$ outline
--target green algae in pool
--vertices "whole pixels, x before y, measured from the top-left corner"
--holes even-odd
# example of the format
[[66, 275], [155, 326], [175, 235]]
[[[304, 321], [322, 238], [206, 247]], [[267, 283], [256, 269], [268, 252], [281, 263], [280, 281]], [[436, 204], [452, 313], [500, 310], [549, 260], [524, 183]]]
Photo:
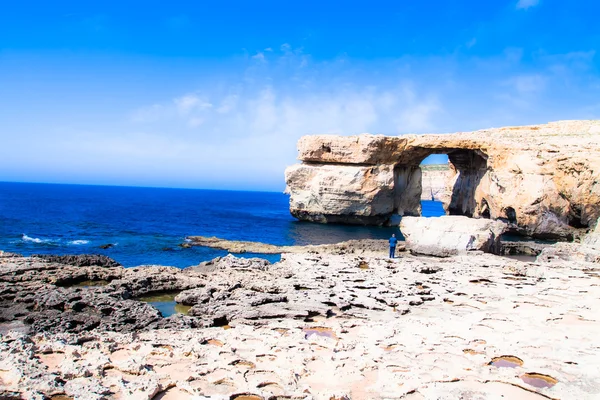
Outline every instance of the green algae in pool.
[[177, 313], [187, 315], [191, 306], [183, 305], [175, 302], [175, 298], [179, 292], [163, 292], [163, 293], [151, 295], [143, 296], [135, 299], [149, 304], [153, 306], [158, 309], [161, 314], [165, 318]]

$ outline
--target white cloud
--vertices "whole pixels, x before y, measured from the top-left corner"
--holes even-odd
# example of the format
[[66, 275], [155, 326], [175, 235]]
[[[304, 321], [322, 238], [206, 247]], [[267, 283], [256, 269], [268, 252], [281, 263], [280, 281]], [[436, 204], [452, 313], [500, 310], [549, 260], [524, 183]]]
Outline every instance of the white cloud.
[[312, 77], [301, 76], [294, 80], [276, 79], [266, 75], [262, 80], [255, 76], [253, 80], [232, 81], [225, 87], [207, 85], [192, 92], [201, 94], [185, 94], [159, 104], [163, 118], [139, 126], [150, 133], [120, 136], [98, 142], [86, 137], [85, 142], [91, 157], [97, 157], [98, 152], [112, 152], [113, 145], [125, 150], [134, 147], [133, 141], [144, 141], [128, 162], [149, 166], [151, 160], [160, 161], [162, 174], [168, 171], [179, 178], [189, 181], [200, 176], [205, 180], [214, 179], [232, 185], [239, 179], [246, 189], [253, 182], [265, 181], [273, 185], [282, 184], [284, 168], [293, 163], [296, 156], [296, 142], [303, 135], [325, 133], [351, 135], [366, 132], [395, 135], [403, 133], [420, 133], [440, 128], [437, 124], [438, 115], [444, 111], [436, 94], [408, 81], [378, 86], [352, 83], [347, 80], [312, 83]]
[[252, 59], [256, 60], [260, 62], [266, 62], [266, 58], [263, 52], [259, 52], [253, 56], [252, 55]]
[[433, 121], [434, 113], [443, 111], [441, 105], [436, 98], [431, 98], [414, 104], [401, 113], [401, 117], [396, 120], [399, 132], [416, 132], [433, 131], [436, 127]]
[[223, 114], [228, 113], [236, 108], [239, 99], [238, 95], [232, 94], [234, 95], [228, 95], [221, 100], [220, 105], [216, 110], [216, 112]]
[[28, 148], [26, 153], [0, 149], [0, 169], [25, 170], [29, 164], [38, 166], [38, 170], [56, 170], [55, 176], [67, 176], [70, 171], [81, 171], [83, 181], [94, 174], [105, 177], [105, 183], [119, 183], [251, 189], [283, 189], [283, 169], [296, 161], [296, 141], [303, 135], [328, 133], [350, 135], [366, 132], [388, 134], [465, 131], [491, 127], [545, 122], [558, 119], [600, 118], [597, 92], [600, 82], [593, 66], [596, 54], [586, 49], [560, 55], [526, 54], [520, 49], [509, 49], [492, 57], [469, 59], [458, 64], [452, 57], [437, 57], [418, 59], [407, 57], [391, 62], [362, 63], [347, 57], [318, 63], [290, 45], [264, 53], [270, 62], [258, 63], [250, 57], [243, 58], [243, 68], [236, 64], [220, 77], [218, 73], [197, 76], [180, 85], [180, 93], [155, 89], [151, 98], [163, 98], [158, 102], [150, 100], [127, 115], [128, 121], [119, 121], [117, 116], [110, 125], [94, 124], [96, 131], [85, 133], [93, 123], [87, 119], [78, 125], [72, 122], [78, 115], [69, 116], [69, 126], [49, 130], [46, 121], [35, 121], [47, 136], [13, 135], [3, 149]]
[[[289, 138], [289, 143], [294, 143], [301, 135], [315, 133], [333, 133], [347, 135], [365, 132], [376, 132], [394, 134], [410, 132], [421, 132], [435, 128], [435, 113], [443, 108], [435, 95], [420, 95], [411, 83], [406, 82], [392, 87], [381, 88], [369, 86], [341, 85], [329, 87], [324, 85], [321, 89], [296, 87], [291, 91], [268, 84], [238, 88], [238, 93], [222, 95], [216, 92], [211, 98], [200, 99], [195, 96], [186, 95], [173, 100], [173, 110], [164, 113], [166, 121], [174, 122], [179, 121], [192, 128], [200, 127], [198, 140], [217, 137], [219, 132], [227, 132], [228, 138], [235, 140], [243, 136], [259, 136], [274, 135]], [[168, 101], [162, 108], [168, 110]], [[213, 103], [220, 106], [212, 107]]]
[[516, 6], [517, 9], [525, 9], [525, 10], [531, 7], [538, 5], [540, 0], [519, 0]]
[[183, 115], [187, 115], [196, 110], [202, 110], [211, 108], [212, 104], [196, 95], [192, 94], [188, 94], [181, 97], [177, 98], [173, 100], [175, 104], [178, 111]]
[[161, 119], [166, 115], [166, 111], [163, 105], [158, 104], [154, 104], [154, 105], [143, 107], [133, 111], [130, 116], [130, 121], [138, 123], [146, 123], [153, 122], [157, 121]]
[[523, 55], [523, 50], [524, 49], [520, 48], [509, 47], [504, 50], [504, 54], [506, 58], [506, 62], [507, 61], [512, 64], [517, 64], [521, 62]]
[[522, 94], [529, 93], [538, 92], [544, 89], [546, 82], [546, 78], [539, 74], [530, 74], [528, 75], [522, 75], [516, 76], [508, 80], [508, 84], [513, 85], [517, 92]]
[[205, 121], [203, 118], [195, 117], [188, 119], [188, 126], [195, 128], [201, 126]]

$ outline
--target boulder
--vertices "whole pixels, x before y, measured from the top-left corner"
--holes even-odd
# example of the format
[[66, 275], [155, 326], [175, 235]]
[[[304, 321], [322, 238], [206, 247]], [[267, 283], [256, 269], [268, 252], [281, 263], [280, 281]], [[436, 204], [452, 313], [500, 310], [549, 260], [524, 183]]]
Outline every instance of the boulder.
[[429, 255], [439, 257], [446, 257], [477, 250], [496, 254], [500, 252], [501, 247], [500, 236], [507, 230], [507, 226], [504, 222], [485, 219], [475, 219], [459, 216], [443, 216], [438, 218], [403, 217], [401, 222], [400, 229], [406, 240], [407, 246], [412, 254]]

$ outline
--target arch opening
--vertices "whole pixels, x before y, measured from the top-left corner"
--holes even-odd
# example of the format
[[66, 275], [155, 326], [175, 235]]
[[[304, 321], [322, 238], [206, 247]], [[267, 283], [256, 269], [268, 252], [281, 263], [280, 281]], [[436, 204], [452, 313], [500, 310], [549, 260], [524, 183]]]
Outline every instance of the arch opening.
[[[432, 199], [442, 201], [447, 215], [461, 215], [469, 217], [478, 217], [491, 218], [490, 207], [486, 199], [482, 199], [478, 204], [476, 197], [476, 192], [482, 179], [487, 171], [487, 155], [479, 150], [447, 148], [449, 149], [415, 149], [413, 159], [394, 165], [394, 213], [403, 216], [420, 216], [422, 212], [421, 199]], [[433, 168], [427, 165], [421, 165], [422, 161], [432, 155], [447, 155], [447, 170]], [[445, 160], [438, 157], [437, 160]]]

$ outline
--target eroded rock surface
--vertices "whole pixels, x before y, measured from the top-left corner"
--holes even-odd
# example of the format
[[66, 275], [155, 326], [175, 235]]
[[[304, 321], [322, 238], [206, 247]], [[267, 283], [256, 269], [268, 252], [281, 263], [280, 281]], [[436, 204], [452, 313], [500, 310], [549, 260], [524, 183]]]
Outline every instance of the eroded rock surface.
[[431, 153], [447, 153], [451, 170], [447, 184], [449, 198], [444, 204], [449, 214], [507, 220], [515, 233], [539, 238], [569, 240], [577, 237], [595, 224], [600, 214], [600, 121], [563, 121], [540, 125], [488, 129], [474, 132], [439, 135], [408, 135], [393, 137], [366, 134], [346, 137], [327, 135], [302, 137], [298, 144], [300, 164], [289, 167], [286, 171], [287, 190], [290, 194], [290, 212], [301, 220], [366, 224], [389, 224], [393, 214], [420, 216], [421, 177], [420, 162]]
[[[202, 311], [194, 318], [214, 324], [214, 317], [225, 317], [228, 324], [221, 327], [141, 330], [131, 333], [104, 331], [99, 327], [85, 332], [40, 332], [32, 335], [9, 329], [0, 335], [0, 397], [49, 398], [56, 396], [81, 399], [325, 399], [454, 399], [458, 398], [595, 399], [600, 395], [600, 363], [598, 353], [600, 281], [598, 264], [581, 260], [549, 259], [543, 262], [527, 263], [481, 253], [439, 259], [406, 255], [396, 259], [348, 254], [298, 253], [283, 255], [281, 263], [273, 264], [229, 256], [204, 265], [172, 274], [197, 286], [181, 292], [179, 299]], [[151, 269], [148, 286], [155, 280], [163, 287], [173, 280], [170, 270]], [[490, 365], [491, 360], [501, 356], [517, 357], [523, 363], [512, 368]], [[552, 378], [551, 387], [535, 387], [522, 378], [527, 374]], [[141, 278], [127, 290], [144, 291]], [[3, 270], [14, 263], [15, 258], [1, 260]], [[123, 270], [118, 281], [128, 282]], [[145, 274], [143, 267], [130, 274]]]
[[[186, 243], [192, 246], [201, 246], [226, 250], [232, 253], [242, 254], [246, 252], [268, 254], [295, 253], [301, 253], [320, 252], [334, 254], [347, 254], [366, 255], [385, 254], [388, 247], [388, 241], [385, 239], [370, 239], [350, 240], [333, 244], [280, 246], [258, 242], [240, 241], [222, 239], [214, 237], [193, 236], [189, 236]], [[399, 243], [396, 251], [405, 251], [404, 244]]]
[[[42, 332], [83, 332], [94, 330], [124, 331], [126, 332], [150, 329], [167, 325], [157, 309], [133, 298], [150, 293], [183, 290], [198, 286], [206, 282], [204, 277], [191, 273], [183, 274], [181, 270], [173, 267], [150, 266], [126, 269], [122, 267], [92, 265], [88, 266], [77, 266], [57, 263], [51, 260], [66, 260], [61, 258], [51, 258], [47, 260], [37, 257], [21, 257], [2, 254], [0, 258], [0, 333], [17, 325], [22, 331]], [[176, 317], [171, 321], [173, 326], [198, 326], [197, 320]]]

